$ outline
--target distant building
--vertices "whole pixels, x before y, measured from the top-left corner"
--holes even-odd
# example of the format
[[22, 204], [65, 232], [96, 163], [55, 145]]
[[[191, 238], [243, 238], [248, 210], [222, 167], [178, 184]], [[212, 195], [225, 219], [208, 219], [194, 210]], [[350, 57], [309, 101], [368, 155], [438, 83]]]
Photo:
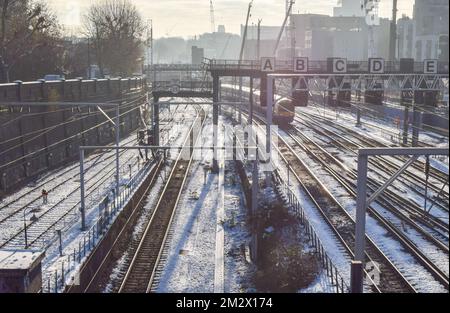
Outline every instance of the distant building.
[[[281, 26], [267, 26], [261, 25], [260, 28], [260, 39], [263, 40], [276, 40], [277, 37], [280, 30]], [[247, 39], [250, 40], [256, 40], [258, 37], [258, 29], [257, 25], [252, 24], [254, 25], [248, 25], [247, 32]], [[241, 25], [241, 37], [243, 36], [245, 28], [245, 25]]]
[[415, 37], [414, 30], [414, 21], [410, 18], [405, 15], [397, 21], [397, 53], [398, 58], [414, 58], [414, 50], [413, 52], [414, 46]]
[[333, 16], [336, 17], [363, 17], [364, 13], [362, 9], [362, 5], [361, 0], [342, 0], [340, 1], [341, 5], [340, 7], [334, 7], [333, 10]]
[[[272, 56], [278, 34], [280, 30], [281, 26], [266, 26], [260, 25], [260, 57]], [[257, 25], [249, 25], [247, 29], [247, 38], [244, 51], [244, 59], [249, 60], [253, 60], [257, 58], [258, 52], [258, 29]], [[245, 26], [241, 24], [241, 38], [243, 37]]]
[[449, 32], [448, 28], [449, 22], [449, 0], [416, 0], [414, 6], [413, 17], [415, 28], [415, 42], [414, 49], [416, 62], [426, 59], [435, 59], [448, 60], [448, 38]]
[[195, 46], [204, 48], [204, 57], [212, 59], [236, 59], [238, 58], [241, 40], [239, 35], [228, 33], [216, 32], [214, 33], [206, 33], [199, 35], [196, 39], [187, 41], [188, 47]]
[[223, 25], [219, 25], [218, 28], [218, 33], [225, 33], [226, 31], [225, 30], [225, 26]]
[[196, 46], [192, 46], [191, 51], [192, 51], [192, 55], [191, 62], [193, 64], [200, 64], [203, 62], [204, 54], [204, 49]]
[[87, 74], [86, 76], [88, 79], [101, 78], [101, 72], [99, 66], [95, 64], [93, 64], [89, 66], [87, 70]]
[[[323, 60], [329, 57], [344, 57], [350, 60], [358, 61], [367, 60], [369, 55], [369, 28], [364, 17], [348, 16], [331, 16], [315, 14], [293, 14], [292, 19], [294, 26], [296, 49], [299, 55], [308, 57], [312, 60]], [[389, 48], [389, 37], [390, 23], [388, 19], [380, 19], [380, 25], [373, 28], [376, 53], [377, 57], [388, 58]]]

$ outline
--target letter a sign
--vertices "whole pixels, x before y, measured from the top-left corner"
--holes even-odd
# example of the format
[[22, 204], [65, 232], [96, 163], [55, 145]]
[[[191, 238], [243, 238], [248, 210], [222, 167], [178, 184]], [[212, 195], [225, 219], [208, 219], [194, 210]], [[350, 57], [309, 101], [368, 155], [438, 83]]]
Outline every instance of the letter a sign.
[[271, 57], [265, 57], [261, 58], [261, 71], [264, 72], [271, 72], [275, 71], [275, 58]]

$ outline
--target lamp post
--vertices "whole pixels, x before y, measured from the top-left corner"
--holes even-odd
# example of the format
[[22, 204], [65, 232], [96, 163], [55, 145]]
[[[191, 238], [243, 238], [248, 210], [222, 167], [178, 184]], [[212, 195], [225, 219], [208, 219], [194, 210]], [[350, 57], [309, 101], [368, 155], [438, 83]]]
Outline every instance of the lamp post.
[[[25, 249], [28, 249], [28, 240], [27, 229], [28, 227], [26, 221], [27, 208], [25, 208], [23, 212], [23, 217], [24, 229]], [[37, 218], [34, 213], [30, 220], [33, 222], [37, 221], [38, 218]]]
[[28, 249], [28, 243], [27, 230], [26, 217], [26, 213], [27, 209], [25, 207], [23, 215], [24, 228], [25, 242], [25, 249]]

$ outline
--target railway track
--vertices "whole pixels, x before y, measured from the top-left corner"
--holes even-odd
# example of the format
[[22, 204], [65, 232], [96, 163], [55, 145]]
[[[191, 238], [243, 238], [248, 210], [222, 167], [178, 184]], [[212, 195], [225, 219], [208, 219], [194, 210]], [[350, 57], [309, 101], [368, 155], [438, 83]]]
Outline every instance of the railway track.
[[[24, 194], [18, 196], [1, 207], [0, 208], [0, 225], [9, 219], [22, 212], [26, 208], [37, 208], [41, 205], [36, 202], [43, 201], [40, 192], [43, 187], [51, 194], [58, 191], [62, 187], [68, 183], [66, 182], [76, 179], [79, 175], [79, 164], [76, 163], [67, 169], [50, 179], [40, 183], [31, 190]], [[116, 154], [111, 154], [103, 158], [103, 157], [109, 153], [105, 151], [93, 158], [90, 158], [87, 162], [86, 171], [88, 171], [99, 162], [110, 160], [114, 158]], [[136, 140], [133, 139], [124, 143], [129, 144]]]
[[[54, 238], [56, 228], [62, 228], [74, 223], [77, 221], [78, 208], [80, 204], [79, 197], [79, 187], [71, 189], [67, 189], [67, 182], [79, 177], [79, 164], [75, 164], [68, 169], [59, 174], [52, 180], [48, 182], [50, 185], [49, 193], [54, 194], [58, 192], [60, 199], [55, 203], [49, 207], [43, 206], [43, 211], [37, 202], [41, 201], [41, 196], [35, 194], [29, 193], [23, 197], [18, 197], [14, 200], [7, 203], [0, 212], [0, 227], [4, 223], [5, 230], [2, 234], [4, 238], [0, 244], [0, 248], [24, 248], [24, 235], [25, 231], [24, 227], [13, 227], [5, 227], [11, 223], [22, 226], [23, 222], [23, 218], [22, 213], [27, 209], [32, 209], [27, 213], [33, 213], [36, 218], [27, 224], [28, 248], [37, 245], [40, 241], [43, 245], [49, 239]], [[105, 183], [110, 184], [115, 174], [115, 153], [104, 152], [97, 157], [88, 161], [89, 165], [86, 170], [90, 175], [86, 177], [86, 199], [93, 198], [100, 187]], [[131, 164], [132, 171], [139, 170], [138, 161], [134, 152], [126, 151], [119, 151], [121, 165], [120, 170], [127, 173]], [[134, 138], [121, 144], [127, 145], [135, 143], [136, 139]], [[94, 172], [88, 172], [91, 167], [98, 167], [98, 170]], [[43, 187], [45, 183], [41, 183], [34, 189]], [[168, 128], [173, 118], [172, 117], [168, 119]], [[129, 137], [133, 137], [136, 132], [133, 132]], [[107, 158], [103, 158], [106, 154]]]
[[[331, 226], [346, 248], [347, 252], [353, 257], [353, 250], [349, 247], [354, 247], [355, 243], [354, 238], [354, 222], [347, 212], [300, 158], [288, 143], [281, 139], [279, 141], [280, 147], [279, 149], [285, 159], [290, 163], [292, 170], [301, 183], [303, 188], [317, 207], [327, 223]], [[382, 252], [369, 237], [366, 236], [366, 262], [375, 261], [384, 269], [380, 273], [380, 283], [371, 289], [375, 292], [415, 292], [415, 290], [400, 272]]]
[[[337, 236], [343, 243], [346, 248], [348, 253], [353, 257], [353, 253], [349, 247], [354, 247], [354, 222], [352, 218], [314, 174], [312, 170], [302, 161], [293, 148], [281, 137], [279, 137], [280, 148], [278, 150], [285, 162], [289, 162], [294, 175], [297, 179], [309, 197], [316, 205], [325, 220], [331, 227]], [[416, 292], [415, 288], [402, 273], [376, 245], [371, 239], [366, 236], [366, 241], [368, 244], [366, 248], [366, 261], [372, 260], [378, 263], [383, 269], [380, 278], [380, 282], [374, 290], [382, 292]], [[403, 235], [397, 232], [396, 239], [400, 241], [414, 256], [433, 276], [437, 280], [448, 290], [448, 273], [445, 273], [425, 256]], [[396, 233], [391, 223], [385, 223], [386, 228], [392, 233]], [[442, 178], [440, 171], [435, 170], [435, 178]], [[440, 245], [441, 248], [448, 253], [448, 246]], [[338, 176], [342, 173], [342, 169], [335, 174]], [[377, 217], [382, 220], [382, 215]], [[309, 152], [313, 154], [318, 151]]]
[[[328, 118], [315, 114], [313, 114], [302, 111], [302, 115], [308, 116], [310, 121], [314, 120], [323, 122], [328, 126], [333, 128], [347, 135], [351, 135], [355, 141], [359, 141], [359, 144], [355, 142], [356, 148], [363, 146], [368, 147], [389, 147], [389, 146], [379, 141], [372, 138], [367, 137], [360, 133], [350, 128], [343, 125], [337, 123]], [[430, 177], [440, 181], [440, 182], [445, 183], [448, 179], [448, 174], [434, 167], [430, 167]], [[424, 162], [419, 160], [412, 164], [412, 167], [419, 171], [423, 171], [424, 166]], [[403, 162], [405, 161], [405, 158], [401, 157], [394, 158]], [[297, 118], [302, 118], [302, 116], [297, 113]], [[448, 200], [448, 191], [446, 197]]]
[[[53, 237], [57, 225], [63, 227], [75, 220], [77, 216], [80, 203], [79, 196], [79, 187], [71, 190], [53, 205], [41, 211], [36, 212], [36, 219], [27, 224], [28, 247], [32, 247], [40, 242], [40, 239], [43, 243], [48, 236]], [[100, 177], [96, 177], [96, 173], [86, 180], [86, 183], [92, 182], [94, 183], [86, 188], [86, 198], [93, 196], [100, 186], [109, 181], [111, 183], [115, 175], [115, 161], [113, 160], [100, 170]], [[23, 248], [25, 228], [21, 228], [17, 231], [5, 241], [1, 243], [0, 248]], [[121, 160], [123, 165], [119, 168], [123, 170], [128, 169], [128, 164], [132, 161], [133, 168], [137, 165], [136, 156], [130, 152], [131, 156], [124, 160]], [[20, 221], [21, 217], [15, 218]], [[69, 221], [64, 220], [69, 217]]]
[[[192, 162], [192, 157], [188, 160], [183, 160], [181, 152], [177, 158], [164, 188], [159, 198], [156, 206], [139, 243], [123, 280], [119, 289], [119, 293], [139, 293], [150, 292], [157, 267], [163, 253], [165, 244], [170, 230], [170, 226], [183, 188]], [[202, 126], [205, 119], [205, 114], [202, 109], [198, 114], [196, 120], [199, 120]], [[184, 142], [183, 146], [187, 145], [191, 133], [196, 122], [194, 122]]]
[[[294, 176], [307, 196], [315, 206], [336, 237], [342, 244], [350, 258], [354, 258], [354, 254], [351, 248], [355, 245], [354, 231], [355, 227], [353, 219], [325, 186], [316, 176], [313, 172], [302, 160], [297, 154], [294, 149], [282, 136], [279, 136], [278, 147], [274, 147], [286, 164], [290, 164], [291, 171]], [[380, 279], [378, 283], [370, 279], [370, 276], [366, 274], [368, 284], [367, 288], [376, 293], [416, 293], [415, 289], [382, 251], [376, 245], [370, 238], [366, 236], [366, 262], [377, 262], [373, 264], [378, 264], [380, 272]], [[265, 122], [254, 115], [254, 123], [265, 133], [265, 127], [261, 126]]]
[[[140, 220], [145, 216], [150, 215], [152, 211], [147, 212], [145, 208], [147, 204], [146, 204], [145, 200], [148, 194], [154, 187], [157, 181], [164, 163], [163, 158], [159, 158], [149, 171], [149, 175], [151, 175], [149, 183], [146, 187], [146, 189], [136, 202], [136, 206], [135, 208], [115, 240], [111, 248], [100, 265], [92, 276], [90, 281], [82, 292], [87, 293], [99, 293], [104, 292], [104, 290], [107, 285], [115, 265], [121, 256], [117, 251], [126, 251], [130, 246], [134, 246], [138, 244], [140, 236], [142, 236], [142, 232], [138, 227], [138, 232], [136, 235], [136, 227], [133, 232], [129, 231], [135, 226], [136, 221]], [[107, 292], [118, 292], [114, 289], [114, 284], [111, 284], [112, 289]], [[68, 292], [71, 292], [70, 287]]]
[[[394, 223], [394, 217], [387, 218], [377, 210], [370, 206], [367, 212], [385, 227], [397, 241], [401, 243], [405, 250], [413, 254], [415, 258], [435, 279], [448, 288], [448, 271], [445, 273], [445, 267], [448, 270], [448, 262], [442, 262], [442, 258], [448, 257], [448, 247], [432, 236], [419, 225], [418, 225], [406, 215], [394, 214], [405, 222], [422, 236], [424, 240], [430, 242], [432, 247], [436, 247], [436, 251], [431, 252], [432, 248], [426, 249], [426, 253], [421, 250], [425, 247], [420, 246], [415, 242], [406, 234], [401, 231], [402, 227], [397, 219]], [[356, 173], [350, 170], [338, 160], [305, 135], [294, 128], [288, 131], [289, 135], [301, 149], [308, 153], [308, 155], [321, 164], [333, 178], [341, 184], [347, 191], [351, 195], [356, 199], [356, 186], [355, 182], [356, 178]], [[386, 199], [376, 200], [385, 208], [394, 213], [398, 213], [395, 206]], [[441, 262], [441, 266], [435, 265]], [[373, 190], [373, 185], [369, 185]]]
[[[352, 107], [358, 107], [361, 100], [356, 99], [347, 103], [350, 104], [350, 107], [336, 107], [339, 111], [344, 112], [350, 115], [352, 114]], [[323, 106], [320, 104], [322, 97], [321, 95], [313, 94], [312, 99], [308, 102], [314, 104], [318, 109]], [[389, 133], [393, 135], [398, 135], [390, 129], [371, 123], [367, 123], [370, 127], [376, 129]], [[368, 116], [371, 120], [379, 119], [379, 116], [371, 114], [371, 109], [367, 109], [364, 116]], [[418, 140], [418, 147], [428, 147], [433, 146], [428, 143]], [[435, 137], [439, 135], [432, 134], [428, 134], [431, 136], [437, 138]], [[383, 105], [390, 105], [383, 100]], [[363, 111], [368, 108], [364, 107], [362, 109]], [[349, 117], [345, 119], [350, 120]], [[392, 120], [394, 118], [389, 118]]]
[[[357, 154], [357, 149], [365, 147], [352, 140], [334, 132], [328, 129], [319, 123], [315, 123], [311, 120], [306, 120], [301, 118], [297, 121], [330, 140], [337, 147], [345, 150], [356, 156]], [[412, 217], [428, 227], [439, 229], [440, 231], [448, 233], [449, 229], [448, 223], [425, 211], [415, 202], [406, 199], [402, 199], [402, 205]], [[422, 198], [425, 195], [418, 190], [418, 185], [425, 184], [424, 180], [413, 172], [409, 171], [405, 171], [397, 181], [405, 186], [409, 190]], [[386, 173], [392, 175], [401, 166], [388, 158], [378, 157], [369, 159], [370, 166], [378, 168], [377, 175], [382, 176]], [[434, 203], [435, 207], [440, 209], [443, 213], [448, 213], [448, 200], [442, 199], [439, 201], [435, 198], [441, 187], [436, 187], [430, 181], [429, 189], [435, 191], [435, 196], [427, 195], [428, 203]], [[396, 201], [394, 200], [391, 195], [391, 200]]]

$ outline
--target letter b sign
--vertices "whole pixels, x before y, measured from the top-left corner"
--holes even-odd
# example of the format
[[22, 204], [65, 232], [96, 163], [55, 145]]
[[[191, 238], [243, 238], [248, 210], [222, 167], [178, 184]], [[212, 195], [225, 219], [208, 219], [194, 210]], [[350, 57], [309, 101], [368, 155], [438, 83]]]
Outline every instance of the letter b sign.
[[303, 73], [307, 73], [308, 71], [308, 58], [302, 57], [296, 57], [298, 58], [294, 58], [294, 72]]

